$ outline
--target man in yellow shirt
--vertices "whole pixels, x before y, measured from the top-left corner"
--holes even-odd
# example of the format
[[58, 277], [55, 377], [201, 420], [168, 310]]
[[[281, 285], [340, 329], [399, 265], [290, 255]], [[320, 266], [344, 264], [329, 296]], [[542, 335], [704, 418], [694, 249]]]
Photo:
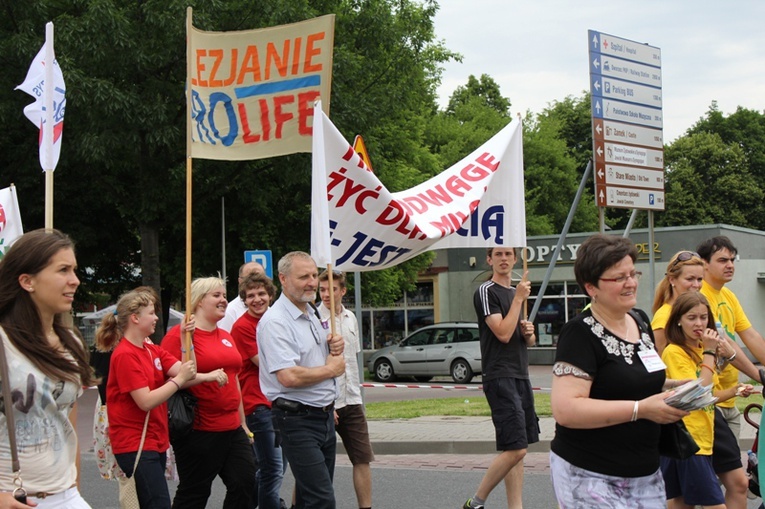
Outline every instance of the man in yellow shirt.
[[[727, 338], [735, 342], [736, 333], [761, 364], [765, 358], [765, 341], [759, 332], [752, 326], [736, 296], [725, 284], [732, 280], [735, 272], [734, 262], [738, 251], [727, 236], [717, 236], [704, 241], [695, 250], [705, 262], [704, 277], [701, 292], [707, 299], [716, 321], [720, 323]], [[745, 500], [748, 483], [741, 464], [738, 438], [740, 427], [740, 413], [735, 405], [735, 397], [717, 404], [715, 415], [715, 429], [713, 459], [714, 469], [726, 489], [726, 502], [731, 498]], [[720, 375], [715, 390], [722, 390], [738, 384], [739, 371], [728, 363]], [[764, 371], [760, 368], [760, 379]]]

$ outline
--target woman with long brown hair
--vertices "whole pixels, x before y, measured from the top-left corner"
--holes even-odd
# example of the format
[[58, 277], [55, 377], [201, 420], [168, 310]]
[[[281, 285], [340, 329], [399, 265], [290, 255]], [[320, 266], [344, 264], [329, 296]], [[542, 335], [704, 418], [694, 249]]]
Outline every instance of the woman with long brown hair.
[[[8, 383], [13, 397], [13, 412], [16, 428], [13, 432], [23, 429], [26, 433], [15, 433], [23, 483], [28, 495], [29, 505], [15, 501], [12, 492], [15, 488], [10, 463], [0, 466], [0, 506], [12, 508], [39, 507], [65, 507], [75, 509], [90, 508], [77, 489], [79, 453], [76, 432], [76, 402], [84, 387], [95, 383], [88, 361], [88, 353], [80, 336], [66, 324], [64, 317], [71, 312], [75, 294], [80, 282], [76, 274], [77, 265], [73, 241], [60, 231], [39, 229], [27, 233], [15, 241], [0, 262], [0, 339], [3, 343], [9, 370], [9, 380], [2, 380], [3, 384]], [[10, 456], [9, 432], [4, 408], [0, 417], [0, 456], [5, 463]]]

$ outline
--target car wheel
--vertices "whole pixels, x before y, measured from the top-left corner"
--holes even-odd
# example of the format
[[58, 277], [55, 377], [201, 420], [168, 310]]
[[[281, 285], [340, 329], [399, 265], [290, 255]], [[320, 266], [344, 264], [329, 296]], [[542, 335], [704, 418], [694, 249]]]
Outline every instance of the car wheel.
[[419, 382], [424, 383], [428, 382], [434, 377], [428, 376], [415, 376], [414, 379]]
[[393, 368], [389, 360], [384, 358], [379, 360], [375, 364], [374, 375], [376, 380], [383, 383], [393, 381], [395, 377]]
[[457, 359], [452, 364], [450, 372], [453, 379], [455, 383], [468, 383], [472, 380], [473, 376], [473, 372], [469, 364], [466, 360], [462, 359]]

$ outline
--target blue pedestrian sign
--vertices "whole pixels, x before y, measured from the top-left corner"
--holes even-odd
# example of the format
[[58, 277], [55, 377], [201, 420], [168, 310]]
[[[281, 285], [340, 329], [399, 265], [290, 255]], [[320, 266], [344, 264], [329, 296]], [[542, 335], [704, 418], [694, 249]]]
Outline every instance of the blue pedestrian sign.
[[266, 274], [269, 278], [273, 279], [273, 259], [271, 250], [248, 250], [244, 252], [244, 263], [252, 262], [256, 262], [263, 266]]

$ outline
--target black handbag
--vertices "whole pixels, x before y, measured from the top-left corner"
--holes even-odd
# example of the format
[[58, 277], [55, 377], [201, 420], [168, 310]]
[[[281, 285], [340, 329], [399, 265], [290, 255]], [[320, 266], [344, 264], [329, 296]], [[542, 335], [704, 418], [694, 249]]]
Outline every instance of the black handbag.
[[659, 442], [659, 455], [678, 460], [688, 459], [697, 453], [700, 449], [686, 427], [683, 421], [680, 420], [674, 423], [665, 424], [661, 425], [661, 430]]
[[179, 390], [167, 400], [169, 433], [171, 441], [186, 436], [193, 428], [197, 403], [197, 397], [187, 390]]

